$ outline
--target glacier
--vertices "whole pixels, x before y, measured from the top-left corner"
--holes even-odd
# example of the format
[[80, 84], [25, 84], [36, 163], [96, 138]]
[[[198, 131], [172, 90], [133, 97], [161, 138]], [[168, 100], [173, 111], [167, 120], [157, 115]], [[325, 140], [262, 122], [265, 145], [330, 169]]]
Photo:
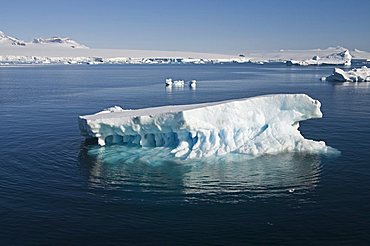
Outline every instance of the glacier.
[[110, 49], [102, 49], [90, 48], [70, 38], [53, 37], [49, 38], [37, 38], [27, 42], [7, 35], [0, 31], [0, 66], [15, 65], [38, 64], [88, 64], [92, 65], [101, 64], [231, 64], [253, 63], [256, 64], [279, 63], [285, 63], [288, 65], [300, 65], [304, 66], [317, 65], [350, 65], [352, 61], [360, 61], [365, 63], [370, 61], [370, 52], [355, 49], [351, 50], [340, 46], [323, 49], [297, 50], [246, 51], [239, 55], [233, 54], [226, 54], [174, 51], [144, 50]]
[[273, 154], [284, 152], [328, 153], [333, 149], [325, 144], [325, 142], [306, 139], [302, 136], [299, 130], [299, 122], [304, 120], [322, 117], [321, 103], [304, 94], [274, 94], [242, 99], [208, 103], [157, 107], [132, 110], [123, 109], [119, 107], [113, 107], [91, 115], [79, 116], [79, 127], [82, 135], [88, 138], [96, 138], [100, 146], [116, 144], [144, 147], [168, 147], [174, 156], [183, 159], [197, 159], [214, 155], [219, 156], [228, 153], [238, 153], [256, 156], [264, 154]]
[[328, 55], [324, 57], [320, 57], [317, 55], [313, 56], [311, 59], [303, 60], [290, 60], [286, 62], [288, 66], [289, 65], [307, 66], [312, 65], [340, 65], [349, 66], [351, 65], [352, 57], [348, 49], [341, 52]]
[[326, 77], [323, 77], [326, 79], [323, 79], [328, 81], [335, 82], [370, 82], [370, 69], [365, 66], [364, 66], [360, 68], [355, 68], [351, 70], [347, 71], [345, 71], [339, 68], [334, 68], [334, 70], [332, 74]]

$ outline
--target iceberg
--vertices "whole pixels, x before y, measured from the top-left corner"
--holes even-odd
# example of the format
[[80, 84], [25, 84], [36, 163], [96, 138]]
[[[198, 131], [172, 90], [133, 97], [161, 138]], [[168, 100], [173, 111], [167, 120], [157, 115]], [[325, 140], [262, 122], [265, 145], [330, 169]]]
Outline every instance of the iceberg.
[[[183, 80], [172, 80], [172, 78], [167, 78], [165, 81], [166, 90], [167, 89], [171, 90], [171, 87], [174, 87], [183, 88], [185, 84], [185, 81]], [[190, 81], [189, 82], [189, 87], [193, 89], [195, 89], [197, 80], [192, 80]]]
[[191, 80], [189, 83], [189, 87], [194, 89], [195, 87], [196, 89], [196, 85], [197, 81], [195, 80]]
[[264, 154], [274, 154], [282, 152], [328, 153], [331, 149], [322, 141], [317, 141], [306, 139], [302, 136], [299, 130], [299, 122], [304, 120], [322, 117], [321, 106], [320, 102], [304, 94], [275, 94], [227, 101], [208, 103], [159, 107], [130, 110], [114, 107], [92, 115], [79, 116], [79, 125], [81, 134], [87, 138], [96, 138], [99, 145], [121, 144], [130, 146], [153, 147], [168, 147], [173, 155], [178, 158], [187, 159], [208, 157], [214, 155], [223, 155], [227, 153], [238, 153], [256, 156]]
[[351, 70], [347, 71], [347, 72], [339, 68], [334, 68], [333, 74], [330, 75], [325, 78], [325, 80], [335, 82], [370, 82], [370, 69], [365, 66], [364, 66], [360, 68], [355, 68]]
[[174, 80], [172, 86], [177, 87], [184, 87], [185, 81], [183, 80]]
[[292, 60], [286, 61], [287, 65], [297, 65], [301, 66], [318, 65], [341, 65], [350, 66], [351, 64], [352, 56], [349, 51], [350, 50], [346, 50], [339, 53], [330, 54], [330, 55], [324, 57], [320, 57], [316, 55], [310, 59], [306, 60]]

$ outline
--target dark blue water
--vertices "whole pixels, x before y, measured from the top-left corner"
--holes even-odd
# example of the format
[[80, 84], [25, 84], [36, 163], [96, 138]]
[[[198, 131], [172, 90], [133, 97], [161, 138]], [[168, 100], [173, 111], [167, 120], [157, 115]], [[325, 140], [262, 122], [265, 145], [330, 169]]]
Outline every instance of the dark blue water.
[[[330, 74], [333, 67], [290, 67], [276, 64], [264, 65], [134, 65], [0, 67], [0, 154], [0, 245], [37, 244], [45, 245], [118, 244], [167, 244], [171, 245], [186, 244], [238, 245], [255, 244], [273, 245], [278, 244], [305, 245], [330, 244], [365, 245], [370, 243], [370, 87], [368, 83], [350, 84], [322, 82], [319, 78]], [[305, 93], [321, 101], [324, 118], [302, 122], [300, 130], [306, 138], [325, 141], [328, 145], [341, 151], [341, 156], [329, 156], [288, 153], [251, 159], [224, 157], [220, 159], [213, 158], [191, 163], [162, 158], [163, 151], [154, 149], [132, 149], [127, 154], [121, 146], [98, 148], [90, 145], [80, 136], [77, 121], [78, 115], [93, 113], [114, 105], [130, 108], [215, 101], [253, 96], [270, 93]], [[165, 91], [164, 79], [168, 77], [187, 80], [198, 79], [197, 90], [190, 89]]]

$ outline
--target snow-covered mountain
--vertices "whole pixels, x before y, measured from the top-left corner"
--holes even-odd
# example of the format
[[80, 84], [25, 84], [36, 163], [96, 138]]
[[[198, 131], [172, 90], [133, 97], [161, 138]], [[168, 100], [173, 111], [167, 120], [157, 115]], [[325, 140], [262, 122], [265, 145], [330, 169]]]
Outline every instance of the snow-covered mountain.
[[23, 41], [18, 39], [7, 35], [1, 31], [0, 32], [0, 45], [9, 45], [20, 46], [24, 46], [27, 44]]
[[13, 37], [7, 35], [1, 31], [0, 32], [0, 47], [26, 46], [31, 48], [44, 47], [46, 46], [50, 48], [56, 47], [55, 48], [61, 47], [66, 48], [87, 49], [88, 47], [84, 45], [79, 43], [72, 39], [67, 37], [62, 38], [62, 37], [40, 38], [35, 39], [31, 42], [26, 42]]
[[38, 38], [33, 40], [32, 43], [35, 44], [46, 44], [63, 46], [67, 46], [73, 48], [83, 48], [85, 49], [89, 47], [79, 43], [72, 39], [67, 37], [63, 38], [59, 37], [52, 37], [50, 38], [45, 38], [47, 39], [42, 38]]

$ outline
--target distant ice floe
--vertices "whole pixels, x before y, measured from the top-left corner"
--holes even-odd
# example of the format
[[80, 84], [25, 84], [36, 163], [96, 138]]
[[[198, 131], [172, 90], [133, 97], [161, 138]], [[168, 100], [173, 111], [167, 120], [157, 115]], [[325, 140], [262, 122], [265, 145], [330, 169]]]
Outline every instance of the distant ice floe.
[[184, 87], [185, 83], [185, 81], [183, 80], [174, 80], [172, 86], [175, 87]]
[[[167, 88], [172, 87], [181, 88], [185, 86], [185, 81], [183, 80], [172, 80], [172, 78], [168, 78], [165, 80], [165, 84]], [[198, 81], [194, 80], [192, 80], [187, 83], [189, 83], [189, 87], [194, 88], [196, 87], [196, 82]]]
[[116, 144], [131, 145], [145, 147], [167, 147], [171, 149], [171, 153], [176, 157], [186, 159], [208, 157], [214, 155], [219, 156], [230, 152], [246, 154], [256, 156], [269, 153], [292, 152], [326, 153], [334, 149], [327, 146], [325, 142], [305, 139], [298, 130], [300, 121], [315, 118], [321, 118], [320, 102], [304, 94], [276, 94], [236, 100], [201, 104], [170, 106], [132, 110], [105, 110], [101, 113], [79, 117], [79, 123], [81, 134], [87, 138], [97, 138], [100, 146]]
[[195, 87], [196, 89], [197, 81], [195, 80], [191, 80], [189, 83], [189, 87], [194, 89]]
[[323, 77], [322, 80], [324, 80], [336, 82], [370, 82], [370, 69], [365, 66], [364, 66], [360, 68], [355, 68], [351, 70], [347, 71], [345, 71], [339, 68], [334, 68], [333, 74], [330, 75], [326, 77]]

